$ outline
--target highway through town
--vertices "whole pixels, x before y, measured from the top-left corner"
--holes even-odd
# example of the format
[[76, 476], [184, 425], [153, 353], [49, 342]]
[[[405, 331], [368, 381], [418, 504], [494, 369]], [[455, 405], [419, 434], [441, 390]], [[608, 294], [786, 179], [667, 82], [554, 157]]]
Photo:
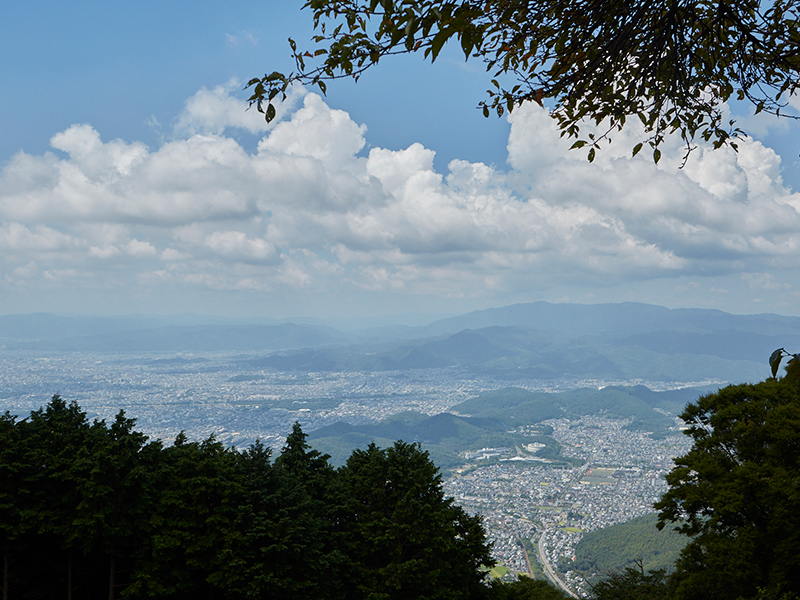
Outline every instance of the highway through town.
[[537, 543], [537, 551], [545, 573], [552, 582], [561, 588], [572, 597], [577, 598], [577, 595], [567, 586], [553, 569], [548, 560], [542, 546], [542, 538], [540, 537]]

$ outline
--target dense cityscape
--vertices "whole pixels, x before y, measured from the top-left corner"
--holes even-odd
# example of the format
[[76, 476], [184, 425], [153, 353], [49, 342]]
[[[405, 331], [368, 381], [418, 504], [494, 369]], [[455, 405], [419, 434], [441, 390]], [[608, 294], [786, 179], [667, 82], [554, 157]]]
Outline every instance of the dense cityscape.
[[[382, 372], [307, 373], [260, 370], [254, 357], [235, 355], [111, 355], [67, 353], [47, 356], [9, 352], [0, 356], [0, 410], [23, 416], [45, 404], [54, 392], [79, 403], [91, 418], [110, 419], [121, 409], [137, 420], [137, 428], [151, 437], [171, 441], [182, 430], [191, 439], [204, 439], [212, 434], [226, 445], [246, 447], [258, 438], [277, 450], [296, 420], [308, 431], [339, 421], [355, 424], [375, 422], [390, 415], [409, 410], [434, 415], [484, 391], [513, 385], [542, 392], [619, 383], [580, 380], [546, 381], [501, 381], [456, 369], [434, 369]], [[672, 467], [672, 459], [688, 450], [689, 443], [675, 426], [675, 434], [655, 441], [646, 432], [627, 430], [625, 421], [589, 415], [580, 419], [550, 419], [544, 423], [561, 446], [562, 456], [581, 459], [582, 466], [570, 467], [535, 456], [540, 444], [529, 443], [524, 453], [514, 448], [476, 448], [464, 455], [464, 465], [445, 479], [445, 491], [469, 511], [483, 514], [496, 559], [508, 569], [508, 576], [523, 573], [547, 576], [578, 597], [586, 593], [586, 582], [569, 568], [581, 534], [645, 514], [666, 488], [663, 476]]]
[[[569, 590], [581, 596], [586, 590], [586, 582], [570, 569], [574, 548], [583, 533], [625, 521], [653, 511], [652, 505], [666, 489], [664, 474], [671, 468], [672, 458], [688, 451], [689, 441], [681, 436], [668, 436], [662, 440], [653, 440], [646, 433], [626, 430], [623, 421], [594, 417], [585, 417], [578, 421], [559, 419], [544, 422], [554, 428], [553, 436], [561, 443], [563, 454], [586, 459], [587, 463], [577, 468], [554, 468], [545, 464], [507, 458], [486, 466], [477, 466], [447, 480], [444, 488], [458, 503], [472, 511], [483, 514], [499, 560], [515, 572], [532, 574], [530, 562], [535, 559], [540, 561], [542, 568]], [[537, 547], [536, 557], [528, 556], [523, 540], [531, 540]]]

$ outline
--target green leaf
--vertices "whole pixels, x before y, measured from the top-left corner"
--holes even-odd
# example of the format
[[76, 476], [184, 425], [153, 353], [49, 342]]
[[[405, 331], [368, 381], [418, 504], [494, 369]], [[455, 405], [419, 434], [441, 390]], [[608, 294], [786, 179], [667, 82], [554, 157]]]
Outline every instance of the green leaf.
[[785, 351], [783, 348], [781, 348], [774, 351], [771, 355], [769, 359], [769, 363], [771, 368], [773, 378], [777, 377], [777, 373]]
[[466, 58], [469, 58], [470, 55], [474, 46], [473, 38], [471, 32], [466, 31], [461, 34], [461, 46]]
[[661, 151], [657, 148], [655, 148], [653, 154], [653, 159], [656, 164], [660, 161], [661, 157]]
[[[562, 131], [584, 120], [599, 123], [608, 119], [612, 129], [624, 129], [628, 117], [638, 116], [655, 149], [661, 143], [656, 137], [674, 129], [690, 147], [693, 139], [701, 137], [719, 147], [729, 143], [717, 133], [723, 117], [719, 104], [732, 97], [750, 101], [758, 112], [780, 113], [782, 100], [797, 87], [796, 0], [674, 2], [670, 3], [609, 1], [577, 3], [566, 0], [472, 2], [452, 0], [303, 0], [302, 5], [313, 13], [315, 56], [327, 55], [322, 67], [306, 66], [302, 59], [311, 55], [300, 51], [293, 39], [289, 41], [299, 71], [280, 81], [310, 84], [319, 73], [329, 80], [355, 75], [376, 64], [379, 57], [423, 50], [424, 57], [436, 61], [446, 43], [458, 45], [467, 59], [478, 56], [496, 78], [517, 79], [506, 86], [512, 91], [497, 88], [508, 112], [524, 98], [542, 100], [530, 92], [545, 90]], [[643, 148], [637, 145], [633, 157]]]
[[593, 161], [595, 157], [595, 149], [593, 148], [592, 147], [589, 151], [587, 158], [590, 163], [593, 162]]
[[632, 153], [632, 157], [634, 157], [641, 151], [643, 144], [644, 143], [638, 143], [633, 149]]
[[273, 104], [270, 103], [267, 108], [266, 113], [266, 120], [268, 123], [270, 122], [275, 118], [276, 114], [276, 110]]
[[431, 42], [430, 48], [432, 61], [435, 61], [439, 54], [442, 48], [445, 43], [449, 38], [451, 34], [444, 30], [440, 30]]

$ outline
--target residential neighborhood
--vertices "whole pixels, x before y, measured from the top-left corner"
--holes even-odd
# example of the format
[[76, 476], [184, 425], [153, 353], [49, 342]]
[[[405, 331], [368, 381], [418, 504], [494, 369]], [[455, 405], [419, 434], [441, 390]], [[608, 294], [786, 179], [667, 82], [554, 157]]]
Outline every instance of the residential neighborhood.
[[[371, 423], [408, 410], [435, 416], [484, 391], [514, 386], [548, 392], [621, 383], [589, 380], [499, 380], [456, 369], [425, 369], [378, 372], [277, 372], [254, 367], [252, 357], [210, 353], [199, 355], [57, 353], [34, 357], [22, 352], [0, 354], [0, 410], [23, 416], [45, 404], [54, 392], [71, 401], [76, 400], [91, 418], [111, 420], [120, 409], [136, 419], [138, 430], [169, 443], [183, 430], [190, 439], [204, 439], [211, 435], [227, 445], [243, 448], [259, 439], [278, 452], [295, 421], [307, 432], [340, 421], [354, 425]], [[549, 419], [535, 427], [520, 425], [517, 432], [532, 439], [520, 447], [477, 447], [463, 454], [464, 465], [444, 480], [444, 491], [469, 511], [481, 514], [494, 545], [494, 557], [514, 573], [553, 572], [553, 577], [578, 596], [585, 592], [585, 582], [569, 569], [575, 545], [584, 533], [652, 512], [653, 504], [666, 489], [664, 476], [672, 466], [673, 458], [687, 452], [690, 440], [681, 434], [677, 417], [673, 434], [656, 440], [649, 433], [628, 428], [630, 421], [586, 415], [579, 419]], [[561, 446], [561, 456], [582, 466], [571, 466], [536, 456], [543, 445], [533, 439], [542, 426], [553, 429], [551, 435]], [[665, 387], [664, 382], [633, 382]]]

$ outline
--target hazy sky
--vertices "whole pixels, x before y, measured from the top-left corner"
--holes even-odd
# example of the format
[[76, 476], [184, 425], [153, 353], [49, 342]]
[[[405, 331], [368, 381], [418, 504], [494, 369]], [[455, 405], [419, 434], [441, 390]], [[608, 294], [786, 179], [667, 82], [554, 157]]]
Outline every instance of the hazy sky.
[[465, 63], [457, 51], [446, 52], [433, 68], [418, 57], [387, 60], [357, 83], [330, 84], [327, 99], [297, 88], [271, 127], [246, 106], [242, 81], [275, 69], [290, 69], [288, 35], [303, 45], [310, 35], [310, 19], [297, 1], [71, 2], [6, 0], [0, 10], [0, 314], [37, 311], [112, 314], [139, 312], [287, 316], [350, 316], [401, 313], [453, 313], [526, 301], [614, 302], [632, 300], [678, 307], [712, 307], [739, 313], [766, 312], [800, 315], [800, 123], [747, 116], [745, 105], [731, 109], [754, 135], [737, 153], [699, 148], [680, 171], [681, 146], [671, 139], [657, 168], [647, 156], [628, 158], [639, 132], [626, 131], [590, 165], [582, 152], [568, 152], [543, 108], [523, 106], [508, 119], [484, 119], [475, 107], [488, 87], [481, 63]]

